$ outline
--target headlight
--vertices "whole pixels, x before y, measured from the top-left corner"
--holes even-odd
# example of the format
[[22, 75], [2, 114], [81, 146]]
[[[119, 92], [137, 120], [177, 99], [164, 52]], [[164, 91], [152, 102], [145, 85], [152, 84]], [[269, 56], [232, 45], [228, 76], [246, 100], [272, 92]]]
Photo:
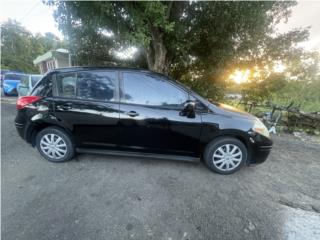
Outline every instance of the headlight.
[[257, 118], [256, 118], [253, 128], [252, 128], [254, 132], [256, 132], [268, 138], [270, 138], [270, 135], [268, 130], [266, 126]]

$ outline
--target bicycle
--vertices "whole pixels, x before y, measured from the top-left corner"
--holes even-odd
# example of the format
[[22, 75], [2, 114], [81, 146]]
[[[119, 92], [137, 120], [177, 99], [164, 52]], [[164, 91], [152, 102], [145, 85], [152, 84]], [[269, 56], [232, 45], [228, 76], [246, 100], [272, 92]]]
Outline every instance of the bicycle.
[[276, 128], [278, 124], [281, 120], [283, 115], [283, 111], [284, 111], [288, 112], [292, 107], [294, 103], [293, 101], [287, 106], [281, 106], [273, 104], [270, 106], [272, 106], [272, 110], [273, 111], [264, 113], [262, 120], [268, 129], [269, 133], [271, 133], [276, 134], [277, 132]]

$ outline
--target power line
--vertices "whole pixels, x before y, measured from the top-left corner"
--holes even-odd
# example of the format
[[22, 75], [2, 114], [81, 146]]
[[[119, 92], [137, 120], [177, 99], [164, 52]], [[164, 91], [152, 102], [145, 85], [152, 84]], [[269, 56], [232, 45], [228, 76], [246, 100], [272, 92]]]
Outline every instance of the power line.
[[40, 3], [41, 5], [41, 1], [37, 1], [36, 4], [34, 4], [30, 10], [22, 17], [19, 19], [19, 22], [22, 22], [27, 16], [28, 18], [28, 16], [35, 8], [39, 6]]

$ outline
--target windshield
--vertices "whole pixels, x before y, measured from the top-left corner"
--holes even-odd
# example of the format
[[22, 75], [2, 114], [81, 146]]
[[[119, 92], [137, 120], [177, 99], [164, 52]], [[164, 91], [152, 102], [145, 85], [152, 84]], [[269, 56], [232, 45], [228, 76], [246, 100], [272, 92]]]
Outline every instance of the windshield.
[[42, 75], [32, 75], [31, 78], [31, 82], [32, 86], [36, 86], [35, 85], [42, 77]]
[[4, 78], [4, 80], [19, 80], [21, 81], [25, 76], [26, 75], [18, 74], [6, 74]]
[[7, 73], [8, 72], [10, 71], [8, 70], [1, 70], [1, 75], [3, 75]]

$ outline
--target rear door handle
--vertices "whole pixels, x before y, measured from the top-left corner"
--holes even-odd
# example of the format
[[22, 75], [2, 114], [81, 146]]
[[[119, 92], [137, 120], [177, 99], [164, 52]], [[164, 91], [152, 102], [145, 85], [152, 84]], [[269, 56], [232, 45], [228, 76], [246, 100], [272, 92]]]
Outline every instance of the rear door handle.
[[68, 110], [72, 109], [72, 104], [63, 104], [65, 105], [61, 105], [61, 109], [64, 110]]
[[134, 117], [139, 116], [139, 113], [138, 113], [134, 111], [130, 111], [125, 114], [131, 117]]

